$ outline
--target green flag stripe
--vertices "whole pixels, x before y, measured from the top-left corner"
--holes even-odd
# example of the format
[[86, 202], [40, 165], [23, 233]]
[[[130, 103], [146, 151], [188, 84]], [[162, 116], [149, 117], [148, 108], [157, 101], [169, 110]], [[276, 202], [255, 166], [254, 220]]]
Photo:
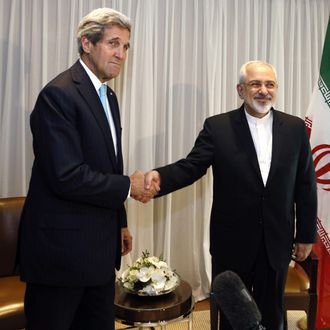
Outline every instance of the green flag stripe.
[[330, 92], [328, 87], [329, 85], [327, 86], [321, 77], [320, 77], [318, 81], [318, 84], [319, 90], [323, 96], [325, 100], [330, 109]]
[[323, 52], [322, 57], [320, 71], [320, 75], [324, 83], [328, 88], [329, 90], [330, 86], [330, 20], [329, 18], [328, 23], [327, 30], [323, 48]]

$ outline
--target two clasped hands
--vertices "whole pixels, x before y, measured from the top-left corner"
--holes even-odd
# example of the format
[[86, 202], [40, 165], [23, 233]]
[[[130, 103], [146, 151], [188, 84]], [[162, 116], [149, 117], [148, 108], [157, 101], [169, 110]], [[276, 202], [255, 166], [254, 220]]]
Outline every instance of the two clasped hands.
[[135, 199], [143, 203], [147, 203], [160, 191], [160, 187], [161, 181], [159, 173], [157, 171], [153, 170], [145, 173], [137, 169], [130, 177], [131, 187], [130, 196]]

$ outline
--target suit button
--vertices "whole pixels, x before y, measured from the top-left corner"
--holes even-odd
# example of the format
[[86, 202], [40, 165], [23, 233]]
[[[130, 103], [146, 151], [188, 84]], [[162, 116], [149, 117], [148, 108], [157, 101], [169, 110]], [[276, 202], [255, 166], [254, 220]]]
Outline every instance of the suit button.
[[258, 219], [258, 224], [262, 225], [261, 224], [263, 223], [263, 219], [261, 218]]

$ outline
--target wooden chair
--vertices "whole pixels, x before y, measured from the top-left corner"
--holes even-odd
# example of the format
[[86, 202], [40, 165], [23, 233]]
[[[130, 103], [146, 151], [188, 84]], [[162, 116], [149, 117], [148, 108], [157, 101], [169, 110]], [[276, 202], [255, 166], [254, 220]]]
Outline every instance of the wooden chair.
[[18, 271], [14, 272], [17, 246], [17, 239], [20, 216], [25, 199], [24, 197], [17, 197], [13, 198], [0, 198], [0, 330], [16, 330], [25, 328], [26, 322], [24, 314], [24, 300], [25, 284], [19, 280]]
[[306, 260], [302, 262], [294, 262], [294, 266], [290, 266], [289, 268], [285, 290], [284, 304], [285, 308], [284, 318], [285, 320], [285, 329], [287, 330], [287, 310], [302, 310], [306, 312], [307, 316], [307, 330], [315, 330], [315, 326], [317, 307], [317, 281], [318, 259], [313, 251]]
[[[284, 316], [285, 326], [285, 330], [287, 330], [287, 310], [302, 310], [306, 312], [307, 316], [307, 330], [315, 330], [315, 326], [317, 306], [317, 278], [318, 260], [315, 254], [312, 252], [306, 260], [302, 262], [295, 262], [294, 265], [289, 267], [285, 290], [284, 303], [285, 311]], [[210, 298], [210, 316], [211, 330], [219, 330], [219, 308], [211, 287]]]

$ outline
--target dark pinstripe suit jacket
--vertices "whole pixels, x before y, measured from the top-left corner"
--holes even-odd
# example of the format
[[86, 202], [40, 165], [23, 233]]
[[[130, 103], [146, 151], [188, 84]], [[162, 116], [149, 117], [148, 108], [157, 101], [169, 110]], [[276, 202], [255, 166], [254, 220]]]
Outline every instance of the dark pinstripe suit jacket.
[[123, 171], [121, 148], [121, 130], [119, 109], [116, 97], [113, 91], [108, 88], [108, 97], [117, 133], [118, 153], [116, 157], [108, 123], [97, 93], [90, 79], [78, 60], [71, 68], [62, 73], [44, 87], [40, 93], [31, 116], [31, 128], [33, 136], [33, 145], [35, 157], [29, 189], [21, 220], [20, 237], [20, 261], [21, 276], [24, 281], [54, 285], [101, 285], [109, 281], [114, 273], [114, 267], [120, 265], [120, 228], [126, 226], [126, 214], [124, 205], [129, 189], [129, 177], [122, 175]]

